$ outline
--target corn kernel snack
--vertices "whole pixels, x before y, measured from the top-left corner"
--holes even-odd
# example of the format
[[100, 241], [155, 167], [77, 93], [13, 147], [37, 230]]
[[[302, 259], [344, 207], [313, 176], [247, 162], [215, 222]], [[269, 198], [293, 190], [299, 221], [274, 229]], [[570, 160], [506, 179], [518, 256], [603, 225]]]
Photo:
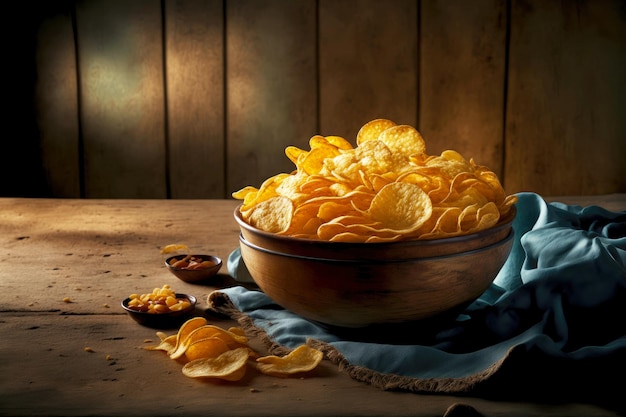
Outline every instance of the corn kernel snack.
[[155, 288], [151, 293], [141, 294], [131, 294], [129, 297], [128, 307], [132, 310], [154, 314], [159, 314], [185, 310], [191, 306], [191, 302], [185, 298], [177, 298], [176, 294], [172, 288], [168, 285], [164, 285], [160, 288]]

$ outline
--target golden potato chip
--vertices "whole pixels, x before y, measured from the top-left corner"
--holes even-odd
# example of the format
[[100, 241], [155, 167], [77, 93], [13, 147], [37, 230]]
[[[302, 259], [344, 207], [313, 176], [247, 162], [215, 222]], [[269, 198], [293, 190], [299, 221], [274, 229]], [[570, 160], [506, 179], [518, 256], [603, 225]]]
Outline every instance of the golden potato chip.
[[382, 236], [376, 235], [376, 234], [369, 236], [365, 242], [366, 243], [377, 243], [388, 242], [397, 241], [403, 239], [405, 235], [404, 235], [400, 233], [396, 233], [398, 234], [393, 234]]
[[339, 155], [339, 151], [334, 147], [328, 146], [326, 147], [320, 147], [312, 149], [302, 160], [298, 165], [298, 169], [309, 175], [319, 174], [324, 166], [324, 161], [329, 158], [333, 158]]
[[383, 187], [373, 199], [370, 207], [367, 213], [370, 220], [384, 224], [385, 228], [408, 233], [418, 228], [429, 219], [432, 213], [432, 204], [428, 195], [419, 186], [408, 183], [392, 183]]
[[285, 197], [292, 201], [295, 207], [301, 201], [309, 198], [308, 194], [302, 192], [301, 189], [302, 183], [310, 176], [303, 170], [299, 170], [294, 174], [284, 178], [278, 184], [273, 191], [276, 196], [266, 198], [268, 199], [276, 197]]
[[364, 236], [363, 233], [357, 233], [353, 231], [348, 230], [347, 226], [339, 224], [332, 224], [324, 223], [318, 228], [317, 232], [317, 236], [320, 240], [331, 241], [339, 241], [355, 243], [363, 242], [368, 238]]
[[311, 150], [312, 152], [312, 150], [324, 147], [328, 147], [330, 145], [328, 141], [324, 136], [320, 135], [313, 135], [309, 140], [309, 146]]
[[326, 136], [327, 141], [338, 149], [343, 150], [349, 150], [353, 149], [352, 144], [344, 138], [339, 136]]
[[[329, 236], [326, 240], [334, 242], [360, 243], [367, 241], [368, 237], [353, 232], [343, 231], [335, 231], [331, 233], [328, 230]], [[326, 233], [323, 231], [318, 232], [318, 236], [322, 236]]]
[[300, 184], [299, 188], [302, 193], [307, 194], [309, 198], [314, 197], [316, 193], [323, 195], [328, 195], [328, 191], [330, 186], [336, 183], [333, 178], [331, 178], [319, 175], [310, 175]]
[[[217, 326], [206, 323], [206, 320], [199, 318], [193, 318], [182, 324], [177, 333], [169, 336], [161, 332], [156, 332], [161, 342], [158, 346], [147, 347], [146, 350], [161, 350], [166, 351], [171, 359], [184, 361], [183, 374], [189, 377], [198, 378], [202, 377], [222, 379], [235, 382], [245, 376], [248, 358], [255, 360], [261, 356], [248, 345], [248, 340], [243, 329], [239, 327], [231, 327], [227, 330]], [[299, 358], [294, 356], [294, 363], [300, 361], [298, 366], [304, 367], [311, 366], [304, 363], [304, 355], [300, 354]]]
[[147, 350], [160, 350], [164, 351], [169, 354], [175, 350], [176, 346], [177, 335], [176, 334], [162, 338], [159, 345], [155, 346], [151, 346], [144, 348]]
[[426, 147], [425, 142], [422, 136], [414, 127], [407, 125], [396, 125], [381, 132], [378, 139], [387, 145], [392, 152], [408, 156], [415, 154], [421, 154], [426, 152]]
[[311, 226], [315, 226], [311, 223], [320, 219], [316, 216], [319, 208], [318, 205], [312, 204], [307, 204], [301, 206], [296, 209], [292, 217], [292, 220], [288, 229], [284, 231], [284, 234], [289, 235], [294, 235], [296, 234], [309, 233], [304, 230], [308, 230]]
[[[323, 236], [328, 235], [325, 240], [336, 242], [367, 243], [372, 242], [386, 242], [398, 240], [404, 235], [400, 232], [389, 229], [383, 229], [368, 225], [362, 224], [355, 224], [346, 226], [336, 227], [333, 231], [332, 227], [328, 229], [320, 227], [318, 231], [318, 235]], [[324, 224], [326, 227], [328, 224]]]
[[466, 231], [470, 229], [476, 222], [477, 215], [479, 207], [479, 204], [471, 204], [466, 206], [462, 209], [461, 213], [458, 219], [458, 226], [460, 230]]
[[258, 370], [265, 374], [281, 377], [310, 371], [316, 368], [323, 359], [323, 352], [306, 345], [300, 345], [285, 356], [281, 357], [272, 355], [268, 356], [264, 356], [256, 359]]
[[171, 337], [167, 335], [167, 334], [161, 331], [157, 331], [156, 334], [158, 338], [162, 341], [169, 337]]
[[350, 151], [341, 154], [333, 158], [324, 161], [324, 166], [320, 173], [322, 176], [333, 179], [333, 183], [337, 183], [339, 181], [355, 185], [359, 183], [358, 178], [359, 177], [358, 170], [359, 170], [357, 158], [354, 151]]
[[246, 371], [247, 361], [250, 354], [247, 348], [242, 347], [235, 349], [226, 351], [218, 356], [198, 359], [186, 363], [182, 368], [182, 372], [185, 376], [193, 378], [215, 378], [230, 381], [238, 381], [245, 375]]
[[498, 208], [500, 212], [500, 221], [506, 221], [510, 220], [511, 212], [512, 214], [511, 208], [516, 204], [518, 200], [517, 196], [513, 195], [508, 195], [504, 201]]
[[183, 356], [191, 345], [197, 341], [213, 337], [221, 339], [230, 348], [239, 347], [247, 343], [248, 341], [247, 337], [236, 334], [223, 329], [214, 325], [206, 324], [185, 333], [173, 352], [170, 354], [170, 358], [177, 359]]
[[370, 181], [372, 190], [377, 193], [385, 186], [393, 182], [395, 182], [396, 178], [391, 178], [387, 175], [372, 174], [372, 175], [368, 177], [368, 181]]
[[394, 160], [392, 151], [384, 142], [376, 140], [377, 141], [367, 141], [355, 149], [355, 154], [358, 160], [357, 166], [364, 171], [367, 175], [378, 174], [382, 175], [394, 171], [396, 161]]
[[232, 193], [232, 197], [236, 199], [245, 200], [248, 196], [249, 195], [255, 195], [258, 191], [258, 189], [254, 187], [250, 186], [247, 186], [237, 191]]
[[246, 337], [245, 331], [240, 327], [230, 327], [227, 331], [233, 334], [236, 335], [243, 337]]
[[317, 217], [313, 217], [307, 221], [299, 232], [298, 236], [306, 236], [309, 238], [315, 238], [317, 235], [317, 231], [322, 223], [321, 219]]
[[429, 172], [433, 175], [437, 175], [452, 179], [458, 174], [461, 173], [470, 171], [470, 164], [458, 152], [451, 150], [446, 150], [439, 156], [428, 158], [422, 172]]
[[203, 317], [193, 317], [184, 322], [179, 329], [176, 335], [176, 339], [174, 347], [170, 355], [177, 350], [180, 346], [194, 330], [207, 324], [207, 320]]
[[237, 195], [244, 194], [242, 212], [247, 210], [256, 204], [260, 203], [270, 198], [278, 196], [276, 190], [285, 179], [290, 177], [290, 174], [282, 173], [266, 179], [258, 190], [252, 189], [252, 190], [248, 187], [233, 193], [233, 198], [238, 198], [234, 196]]
[[315, 135], [309, 139], [310, 151], [288, 146], [284, 152], [297, 168], [290, 174], [278, 174], [265, 180], [259, 189], [245, 187], [231, 195], [243, 200], [241, 211], [243, 219], [250, 224], [265, 231], [302, 238], [333, 241], [376, 242], [416, 239], [431, 239], [461, 235], [483, 230], [510, 218], [511, 209], [518, 197], [507, 195], [494, 172], [453, 150], [447, 150], [438, 155], [427, 155], [425, 140], [416, 129], [408, 125], [399, 125], [389, 119], [375, 119], [362, 126], [357, 135], [355, 148], [344, 137]]
[[216, 357], [230, 349], [226, 342], [220, 338], [214, 336], [192, 341], [184, 352], [185, 357], [190, 361], [202, 358], [209, 358]]
[[278, 197], [273, 197], [267, 200], [263, 201], [251, 208], [249, 212], [246, 212], [245, 218], [253, 226], [272, 233], [280, 233], [288, 229], [292, 219], [294, 210], [294, 206], [291, 200], [285, 197], [280, 196]]
[[184, 251], [188, 251], [189, 249], [187, 245], [183, 244], [169, 244], [162, 248], [160, 253], [163, 254], [168, 254], [173, 252]]
[[460, 233], [460, 231], [458, 220], [460, 217], [462, 212], [462, 208], [458, 207], [442, 207], [441, 210], [443, 210], [436, 219], [436, 223], [433, 229], [433, 233], [435, 231], [441, 235], [447, 234], [451, 235]]
[[[298, 165], [300, 160], [305, 157], [308, 153], [308, 151], [299, 148], [295, 146], [288, 146], [285, 150], [285, 155], [296, 165]], [[239, 191], [240, 192], [245, 189], [245, 188]], [[241, 199], [241, 197], [238, 198]]]
[[354, 207], [349, 200], [334, 200], [332, 201], [326, 201], [321, 204], [317, 212], [317, 216], [321, 221], [326, 222], [342, 217], [352, 215], [358, 215], [360, 214], [358, 210], [354, 208]]
[[478, 221], [467, 231], [470, 233], [477, 231], [484, 230], [491, 227], [495, 226], [498, 222], [500, 215], [499, 210], [495, 203], [491, 202], [487, 202], [486, 204], [479, 208], [476, 216]]
[[367, 141], [378, 140], [379, 136], [383, 131], [396, 125], [396, 123], [390, 120], [386, 119], [376, 119], [366, 123], [366, 124], [362, 126], [357, 134], [356, 142], [359, 146], [363, 143]]

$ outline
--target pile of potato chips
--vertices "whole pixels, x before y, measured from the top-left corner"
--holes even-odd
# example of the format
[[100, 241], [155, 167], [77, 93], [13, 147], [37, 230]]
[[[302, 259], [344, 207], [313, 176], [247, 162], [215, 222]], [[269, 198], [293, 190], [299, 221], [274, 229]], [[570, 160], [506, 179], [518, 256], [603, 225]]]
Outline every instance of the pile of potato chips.
[[185, 362], [181, 372], [186, 376], [192, 378], [202, 378], [238, 381], [244, 377], [251, 361], [259, 372], [272, 376], [283, 377], [308, 372], [316, 368], [323, 358], [323, 352], [302, 344], [285, 356], [280, 357], [272, 355], [266, 356], [261, 356], [248, 346], [248, 340], [242, 328], [234, 327], [227, 330], [217, 326], [209, 324], [204, 317], [194, 317], [182, 324], [177, 333], [169, 336], [161, 332], [156, 332], [161, 340], [159, 345], [145, 348], [149, 350], [165, 351], [171, 359]]
[[301, 238], [341, 242], [379, 242], [442, 238], [469, 234], [492, 227], [502, 220], [510, 218], [512, 206], [518, 201], [516, 196], [506, 194], [495, 173], [452, 150], [445, 151], [440, 155], [427, 155], [424, 139], [416, 129], [408, 125], [399, 125], [388, 119], [376, 119], [367, 123], [358, 131], [355, 148], [344, 138], [337, 136], [312, 136], [309, 151], [292, 146], [286, 147], [285, 154], [297, 167], [291, 174], [281, 173], [269, 178], [258, 188], [247, 186], [231, 195], [236, 199], [243, 200], [241, 208], [242, 219], [253, 226], [268, 232]]

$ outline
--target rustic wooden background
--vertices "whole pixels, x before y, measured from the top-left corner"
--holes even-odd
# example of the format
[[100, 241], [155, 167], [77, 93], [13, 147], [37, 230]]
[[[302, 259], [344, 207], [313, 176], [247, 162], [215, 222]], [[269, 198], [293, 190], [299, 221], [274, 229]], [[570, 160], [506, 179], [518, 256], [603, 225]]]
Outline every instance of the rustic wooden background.
[[341, 135], [352, 142], [361, 124], [380, 116], [417, 127], [426, 138], [429, 154], [452, 148], [497, 171], [508, 192], [533, 191], [546, 195], [588, 195], [626, 191], [626, 2], [622, 0], [166, 0], [51, 0], [17, 2], [4, 21], [18, 24], [5, 37], [6, 104], [0, 194], [6, 196], [107, 198], [223, 198], [245, 185], [258, 185], [267, 177], [294, 168], [282, 152], [287, 145], [306, 147], [312, 135]]

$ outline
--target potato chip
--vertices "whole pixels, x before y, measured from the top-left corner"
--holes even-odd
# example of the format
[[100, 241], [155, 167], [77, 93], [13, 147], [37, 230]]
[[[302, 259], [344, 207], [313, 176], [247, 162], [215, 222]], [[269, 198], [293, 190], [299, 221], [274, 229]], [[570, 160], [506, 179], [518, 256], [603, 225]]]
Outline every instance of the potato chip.
[[162, 248], [160, 253], [163, 254], [167, 254], [180, 251], [189, 251], [189, 249], [187, 245], [183, 244], [169, 244]]
[[298, 207], [293, 214], [289, 229], [285, 230], [283, 234], [289, 235], [293, 235], [297, 233], [308, 233], [305, 231], [313, 227], [318, 227], [313, 224], [309, 225], [310, 222], [319, 220], [317, 213], [319, 209], [319, 206], [314, 204], [309, 204]]
[[353, 149], [351, 143], [344, 138], [339, 136], [326, 136], [327, 141], [338, 149], [343, 150], [349, 150]]
[[272, 233], [280, 233], [288, 229], [293, 216], [294, 207], [292, 201], [285, 197], [280, 196], [278, 197], [273, 197], [267, 200], [263, 201], [251, 208], [249, 212], [246, 212], [245, 218], [253, 226]]
[[310, 151], [290, 146], [284, 152], [297, 168], [291, 174], [278, 174], [265, 180], [258, 190], [253, 187], [245, 187], [231, 195], [235, 198], [243, 200], [241, 211], [244, 221], [264, 231], [301, 238], [342, 242], [380, 242], [400, 240], [431, 239], [463, 235], [486, 229], [508, 219], [518, 197], [507, 195], [494, 172], [453, 150], [447, 150], [438, 155], [427, 155], [425, 139], [414, 127], [395, 123], [387, 119], [375, 119], [362, 126], [357, 135], [355, 148], [344, 137], [315, 135], [309, 139]]
[[216, 357], [211, 357], [196, 359], [185, 364], [182, 369], [182, 372], [185, 376], [193, 378], [215, 378], [230, 381], [237, 381], [245, 376], [247, 363], [249, 356], [249, 350], [243, 347], [238, 349], [229, 350]]
[[289, 178], [289, 174], [282, 173], [266, 179], [258, 190], [253, 188], [247, 187], [233, 194], [233, 196], [236, 195], [244, 194], [242, 211], [246, 211], [253, 206], [270, 198], [278, 196], [276, 190], [285, 179]]
[[385, 186], [395, 181], [395, 178], [391, 178], [387, 175], [372, 174], [372, 175], [368, 177], [368, 182], [369, 180], [371, 184], [371, 188], [376, 194]]
[[185, 332], [178, 343], [175, 350], [170, 354], [170, 358], [177, 359], [183, 356], [191, 345], [197, 341], [213, 337], [220, 339], [230, 348], [239, 347], [248, 342], [247, 337], [236, 334], [223, 329], [217, 326], [206, 324], [189, 331], [185, 331]]
[[319, 174], [324, 165], [324, 161], [329, 158], [333, 158], [339, 155], [339, 151], [333, 146], [330, 145], [325, 147], [318, 147], [311, 150], [300, 162], [297, 166], [299, 170], [304, 172], [309, 175]]
[[402, 233], [398, 233], [396, 234], [392, 234], [385, 236], [373, 235], [369, 236], [365, 242], [366, 243], [375, 243], [390, 242], [397, 241], [403, 239], [405, 235], [401, 234]]
[[392, 152], [405, 155], [408, 157], [414, 154], [422, 154], [426, 152], [426, 147], [425, 142], [422, 136], [414, 127], [407, 125], [396, 125], [381, 132], [378, 139], [387, 145]]
[[191, 361], [202, 358], [209, 358], [216, 357], [230, 349], [226, 342], [220, 338], [213, 336], [192, 341], [185, 351], [184, 354], [187, 360]]
[[239, 336], [243, 337], [246, 337], [245, 331], [240, 327], [230, 327], [228, 330], [228, 332], [233, 333], [231, 334]]
[[167, 334], [161, 331], [157, 331], [156, 334], [158, 338], [162, 341], [169, 337], [171, 337], [167, 335]]
[[293, 350], [286, 356], [280, 357], [272, 355], [268, 356], [264, 356], [256, 359], [258, 370], [265, 374], [279, 377], [283, 377], [291, 375], [310, 371], [316, 368], [323, 359], [323, 352], [306, 345], [301, 345]]
[[423, 223], [429, 219], [432, 213], [432, 204], [428, 195], [419, 186], [408, 183], [397, 182], [385, 185], [373, 199], [370, 207], [367, 213], [370, 220], [380, 222], [385, 225], [385, 228], [408, 233], [419, 228]]
[[[285, 150], [285, 155], [297, 166], [302, 157], [303, 159], [308, 153], [308, 151], [299, 148], [295, 146], [288, 146]], [[241, 197], [233, 197], [241, 199], [243, 197], [239, 196]], [[239, 191], [240, 192], [245, 189], [245, 188]]]
[[207, 320], [202, 317], [193, 317], [184, 322], [179, 329], [176, 335], [176, 339], [175, 341], [174, 348], [170, 354], [170, 356], [182, 345], [187, 338], [194, 330], [207, 324]]
[[347, 216], [352, 215], [356, 215], [360, 214], [358, 210], [354, 208], [354, 207], [349, 200], [336, 200], [332, 201], [326, 201], [321, 204], [316, 214], [319, 219], [323, 222], [327, 222], [338, 218]]
[[309, 146], [311, 150], [311, 151], [315, 149], [326, 147], [330, 145], [328, 141], [324, 136], [318, 135], [313, 135], [309, 140]]
[[236, 199], [244, 200], [250, 195], [256, 196], [257, 192], [258, 194], [258, 189], [252, 186], [247, 186], [237, 191], [232, 193], [232, 197]]
[[451, 150], [446, 150], [439, 156], [432, 157], [427, 160], [425, 165], [422, 169], [422, 172], [430, 172], [431, 175], [436, 175], [450, 179], [452, 179], [458, 174], [465, 172], [469, 172], [471, 168], [470, 164], [458, 152]]
[[147, 350], [160, 350], [165, 351], [168, 355], [176, 349], [176, 345], [177, 335], [173, 335], [162, 338], [160, 344], [156, 346], [151, 346], [144, 348]]
[[499, 210], [495, 203], [489, 202], [483, 206], [479, 208], [477, 214], [476, 219], [477, 221], [468, 230], [469, 234], [475, 231], [483, 230], [495, 226], [499, 220], [500, 216]]
[[313, 369], [320, 362], [323, 357], [321, 353], [306, 347], [300, 347], [294, 350], [291, 354], [277, 360], [271, 356], [263, 358], [248, 345], [248, 340], [243, 329], [239, 327], [232, 327], [227, 330], [217, 326], [209, 324], [202, 318], [192, 318], [183, 323], [176, 334], [170, 336], [158, 331], [157, 335], [162, 342], [158, 345], [145, 348], [149, 350], [161, 350], [167, 352], [170, 358], [185, 362], [182, 371], [184, 375], [194, 378], [214, 378], [232, 381], [237, 381], [245, 375], [248, 359], [261, 359], [260, 363], [267, 362], [269, 367], [269, 375], [273, 372], [277, 376], [287, 376], [292, 373], [303, 372]]
[[366, 123], [366, 124], [362, 126], [357, 134], [356, 141], [357, 145], [361, 146], [360, 145], [365, 142], [368, 141], [378, 140], [380, 134], [384, 131], [396, 125], [396, 123], [390, 120], [386, 119], [376, 119]]

